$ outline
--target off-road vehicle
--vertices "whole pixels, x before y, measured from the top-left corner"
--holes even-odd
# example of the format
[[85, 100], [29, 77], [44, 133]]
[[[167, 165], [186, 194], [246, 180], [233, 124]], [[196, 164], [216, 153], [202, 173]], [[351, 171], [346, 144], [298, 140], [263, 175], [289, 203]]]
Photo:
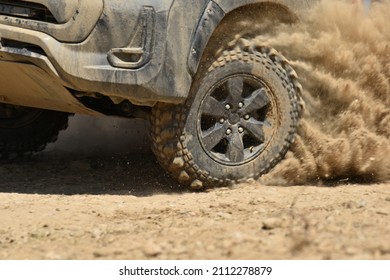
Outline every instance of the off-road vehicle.
[[89, 0], [0, 0], [0, 159], [41, 151], [46, 144], [55, 140], [60, 130], [66, 128], [69, 114], [108, 115], [150, 119], [153, 150], [162, 166], [183, 185], [198, 189], [246, 181], [258, 177], [271, 169], [283, 158], [294, 138], [301, 109], [300, 88], [296, 74], [285, 58], [270, 46], [254, 43], [251, 39], [280, 23], [294, 23], [303, 15], [312, 1], [285, 0]]

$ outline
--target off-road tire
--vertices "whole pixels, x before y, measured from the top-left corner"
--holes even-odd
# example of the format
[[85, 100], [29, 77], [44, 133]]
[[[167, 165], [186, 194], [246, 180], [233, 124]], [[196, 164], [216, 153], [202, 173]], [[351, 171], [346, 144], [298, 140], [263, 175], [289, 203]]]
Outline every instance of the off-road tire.
[[[9, 105], [0, 103], [0, 159], [6, 159], [20, 157], [26, 154], [42, 151], [48, 143], [55, 142], [60, 131], [66, 129], [68, 125], [68, 118], [69, 114], [60, 112], [38, 109]], [[6, 110], [8, 110], [9, 114], [6, 114]]]
[[[195, 79], [190, 96], [184, 105], [158, 104], [152, 109], [151, 124], [151, 133], [153, 144], [153, 150], [162, 166], [183, 185], [188, 186], [193, 189], [202, 189], [249, 181], [256, 179], [274, 167], [285, 155], [294, 139], [297, 125], [302, 108], [299, 95], [301, 88], [295, 72], [284, 57], [271, 48], [254, 45], [243, 40], [239, 45], [225, 51], [209, 68], [207, 72]], [[237, 106], [250, 106], [242, 104], [251, 100], [256, 100], [255, 109], [248, 120], [244, 120], [240, 110]], [[268, 121], [271, 127], [262, 140], [260, 128], [247, 125], [245, 121], [250, 121], [256, 124], [261, 124], [260, 116], [265, 109], [263, 128]], [[257, 152], [251, 154], [252, 150], [243, 144], [245, 136], [239, 135], [239, 131], [243, 131], [243, 127], [248, 128], [244, 133], [255, 139], [246, 142], [257, 144]], [[245, 96], [245, 88], [250, 87], [249, 95], [238, 104], [227, 104], [232, 98], [236, 100], [236, 88], [240, 88], [243, 83], [242, 92], [237, 95]], [[225, 87], [227, 99], [217, 100], [217, 95]], [[218, 103], [224, 104], [231, 112], [225, 114]], [[209, 103], [217, 104], [215, 112], [210, 109]], [[221, 112], [220, 126], [218, 123], [217, 112]], [[222, 131], [226, 129], [226, 137], [222, 135], [220, 129], [222, 125]], [[262, 102], [268, 101], [267, 106], [261, 107]], [[213, 147], [219, 136], [221, 141]], [[209, 128], [208, 122], [216, 124]], [[214, 135], [209, 138], [209, 131]], [[245, 152], [239, 152], [242, 147]], [[251, 88], [253, 83], [255, 90]], [[258, 135], [257, 139], [252, 135]]]

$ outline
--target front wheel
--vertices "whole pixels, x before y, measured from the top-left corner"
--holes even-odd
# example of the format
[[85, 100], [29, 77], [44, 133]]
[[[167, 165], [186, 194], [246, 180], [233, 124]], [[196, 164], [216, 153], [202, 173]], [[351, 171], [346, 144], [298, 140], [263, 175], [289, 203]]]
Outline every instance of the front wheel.
[[160, 163], [181, 183], [195, 189], [199, 189], [243, 182], [257, 178], [271, 169], [283, 158], [294, 138], [300, 111], [299, 94], [299, 85], [294, 71], [284, 58], [270, 47], [252, 47], [238, 48], [224, 52], [213, 64], [206, 73], [194, 82], [189, 99], [184, 105], [175, 105], [159, 104], [153, 109], [152, 120], [152, 129], [153, 149]]

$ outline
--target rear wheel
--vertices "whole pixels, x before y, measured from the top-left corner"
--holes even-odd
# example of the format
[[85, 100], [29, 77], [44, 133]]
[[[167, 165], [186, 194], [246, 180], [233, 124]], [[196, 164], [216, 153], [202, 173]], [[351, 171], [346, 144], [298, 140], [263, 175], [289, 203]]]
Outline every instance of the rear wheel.
[[267, 172], [283, 158], [294, 138], [300, 111], [299, 92], [300, 88], [295, 73], [284, 58], [273, 49], [248, 45], [225, 51], [206, 73], [194, 82], [190, 97], [184, 105], [175, 105], [159, 104], [154, 108], [152, 116], [152, 135], [154, 151], [161, 164], [181, 183], [194, 189], [198, 189], [248, 181], [254, 179]]
[[43, 150], [47, 143], [56, 141], [59, 131], [66, 129], [68, 121], [69, 114], [60, 112], [24, 107], [0, 103], [0, 159], [20, 156], [26, 153], [37, 152]]

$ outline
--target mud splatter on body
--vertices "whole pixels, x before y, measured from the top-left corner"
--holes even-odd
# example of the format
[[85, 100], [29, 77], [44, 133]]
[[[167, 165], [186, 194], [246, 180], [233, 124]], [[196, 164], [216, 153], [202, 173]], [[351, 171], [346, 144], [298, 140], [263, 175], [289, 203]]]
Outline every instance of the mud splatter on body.
[[303, 98], [306, 104], [306, 110], [298, 130], [298, 136], [286, 158], [273, 171], [262, 178], [263, 182], [271, 184], [304, 184], [322, 181], [346, 180], [381, 181], [390, 180], [390, 42], [389, 21], [390, 1], [375, 4], [367, 15], [350, 4], [340, 1], [321, 1], [298, 26], [279, 26], [274, 34], [263, 35], [256, 38], [257, 43], [270, 45], [285, 55], [298, 73], [304, 89]]

